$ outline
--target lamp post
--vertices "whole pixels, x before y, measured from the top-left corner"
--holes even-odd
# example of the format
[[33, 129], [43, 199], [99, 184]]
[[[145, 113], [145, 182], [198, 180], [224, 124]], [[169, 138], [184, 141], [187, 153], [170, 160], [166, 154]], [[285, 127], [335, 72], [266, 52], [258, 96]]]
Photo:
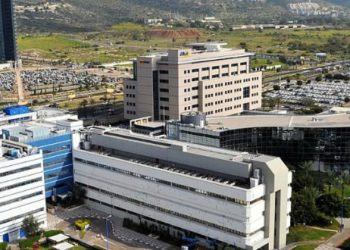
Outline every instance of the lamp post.
[[109, 235], [108, 220], [108, 219], [112, 217], [112, 215], [110, 215], [105, 218], [106, 233], [106, 249], [109, 250], [109, 238], [108, 240]]

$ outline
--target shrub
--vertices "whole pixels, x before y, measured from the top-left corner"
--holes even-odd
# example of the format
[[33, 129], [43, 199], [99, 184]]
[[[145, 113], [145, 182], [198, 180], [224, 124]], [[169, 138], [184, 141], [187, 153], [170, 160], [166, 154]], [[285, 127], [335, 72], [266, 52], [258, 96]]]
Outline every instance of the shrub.
[[0, 243], [0, 250], [7, 250], [8, 246], [8, 244], [4, 242], [2, 243]]
[[47, 238], [63, 233], [63, 231], [59, 230], [48, 230], [50, 231], [45, 231], [44, 234], [45, 237]]
[[74, 223], [77, 229], [82, 230], [84, 230], [87, 225], [91, 225], [91, 220], [87, 219], [78, 219], [80, 220], [76, 220]]
[[321, 213], [318, 213], [315, 223], [319, 226], [324, 227], [330, 226], [332, 221], [331, 217], [330, 217], [325, 214], [320, 212]]
[[21, 240], [19, 242], [19, 246], [21, 250], [28, 249], [32, 249], [33, 244], [37, 241], [39, 241], [40, 237], [40, 235], [38, 235], [27, 239]]

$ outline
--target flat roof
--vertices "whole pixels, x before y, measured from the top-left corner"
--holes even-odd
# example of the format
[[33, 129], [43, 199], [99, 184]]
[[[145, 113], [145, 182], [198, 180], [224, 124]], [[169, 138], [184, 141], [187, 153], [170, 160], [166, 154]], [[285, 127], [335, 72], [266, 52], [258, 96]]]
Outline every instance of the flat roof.
[[73, 248], [75, 246], [67, 242], [63, 242], [59, 244], [53, 246], [53, 249], [60, 250], [68, 250]]
[[69, 239], [69, 237], [63, 234], [59, 234], [48, 238], [49, 240], [55, 242], [55, 243], [59, 243], [65, 241]]
[[220, 117], [216, 117], [208, 118], [207, 121], [208, 123], [206, 127], [207, 129], [215, 131], [223, 131], [233, 129], [255, 128], [264, 127], [274, 127], [297, 128], [333, 128], [350, 127], [350, 114], [346, 113], [340, 114], [329, 114], [308, 116], [288, 115], [244, 115], [238, 116]]
[[180, 141], [161, 138], [153, 137], [146, 135], [131, 132], [130, 130], [119, 128], [113, 128], [111, 129], [107, 127], [100, 126], [98, 127], [91, 127], [95, 133], [94, 129], [105, 130], [106, 133], [100, 133], [100, 134], [120, 136], [127, 139], [132, 140], [139, 141], [145, 143], [150, 143], [156, 145], [160, 147], [169, 147], [173, 145], [176, 146], [186, 147], [188, 152], [200, 155], [207, 156], [210, 152], [210, 157], [232, 161], [233, 158], [237, 159], [237, 161], [241, 161], [245, 158], [246, 159], [250, 159], [256, 157], [257, 155], [246, 152], [242, 152], [224, 149], [212, 147], [196, 144]]

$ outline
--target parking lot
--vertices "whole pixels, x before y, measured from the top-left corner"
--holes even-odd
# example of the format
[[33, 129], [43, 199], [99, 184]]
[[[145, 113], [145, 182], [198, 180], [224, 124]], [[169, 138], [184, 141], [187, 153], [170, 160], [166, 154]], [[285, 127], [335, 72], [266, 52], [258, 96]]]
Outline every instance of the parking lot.
[[282, 85], [280, 90], [266, 93], [266, 97], [279, 97], [283, 101], [287, 103], [293, 103], [298, 104], [303, 103], [304, 100], [308, 99], [312, 99], [316, 103], [320, 104], [323, 106], [337, 106], [343, 104], [346, 97], [350, 97], [350, 83], [345, 81], [324, 81], [320, 82], [312, 81], [311, 83], [300, 86], [294, 83], [289, 85], [289, 87], [286, 83]]

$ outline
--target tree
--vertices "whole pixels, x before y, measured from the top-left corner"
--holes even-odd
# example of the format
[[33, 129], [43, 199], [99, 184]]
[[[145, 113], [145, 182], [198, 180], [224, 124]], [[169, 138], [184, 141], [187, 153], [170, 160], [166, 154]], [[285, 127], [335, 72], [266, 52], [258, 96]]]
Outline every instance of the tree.
[[325, 214], [332, 217], [336, 217], [339, 216], [341, 209], [342, 204], [341, 199], [341, 197], [336, 193], [327, 193], [317, 198], [316, 201], [317, 206], [320, 211]]
[[280, 86], [278, 85], [274, 85], [273, 87], [274, 91], [279, 91], [280, 90]]
[[312, 224], [317, 221], [319, 213], [319, 212], [316, 205], [316, 198], [318, 197], [319, 193], [317, 189], [313, 187], [305, 187], [300, 191], [298, 192], [293, 194], [292, 201], [292, 216], [293, 224], [300, 224], [298, 223], [307, 224]]
[[303, 82], [302, 80], [298, 80], [297, 83], [298, 86], [300, 86], [304, 83]]
[[322, 81], [322, 75], [319, 75], [314, 79], [318, 82]]
[[344, 98], [344, 102], [347, 103], [349, 103], [350, 101], [350, 96], [349, 98], [348, 96]]
[[40, 226], [39, 222], [35, 219], [33, 215], [31, 215], [23, 219], [22, 226], [21, 226], [29, 236], [33, 236], [37, 235], [40, 231]]

